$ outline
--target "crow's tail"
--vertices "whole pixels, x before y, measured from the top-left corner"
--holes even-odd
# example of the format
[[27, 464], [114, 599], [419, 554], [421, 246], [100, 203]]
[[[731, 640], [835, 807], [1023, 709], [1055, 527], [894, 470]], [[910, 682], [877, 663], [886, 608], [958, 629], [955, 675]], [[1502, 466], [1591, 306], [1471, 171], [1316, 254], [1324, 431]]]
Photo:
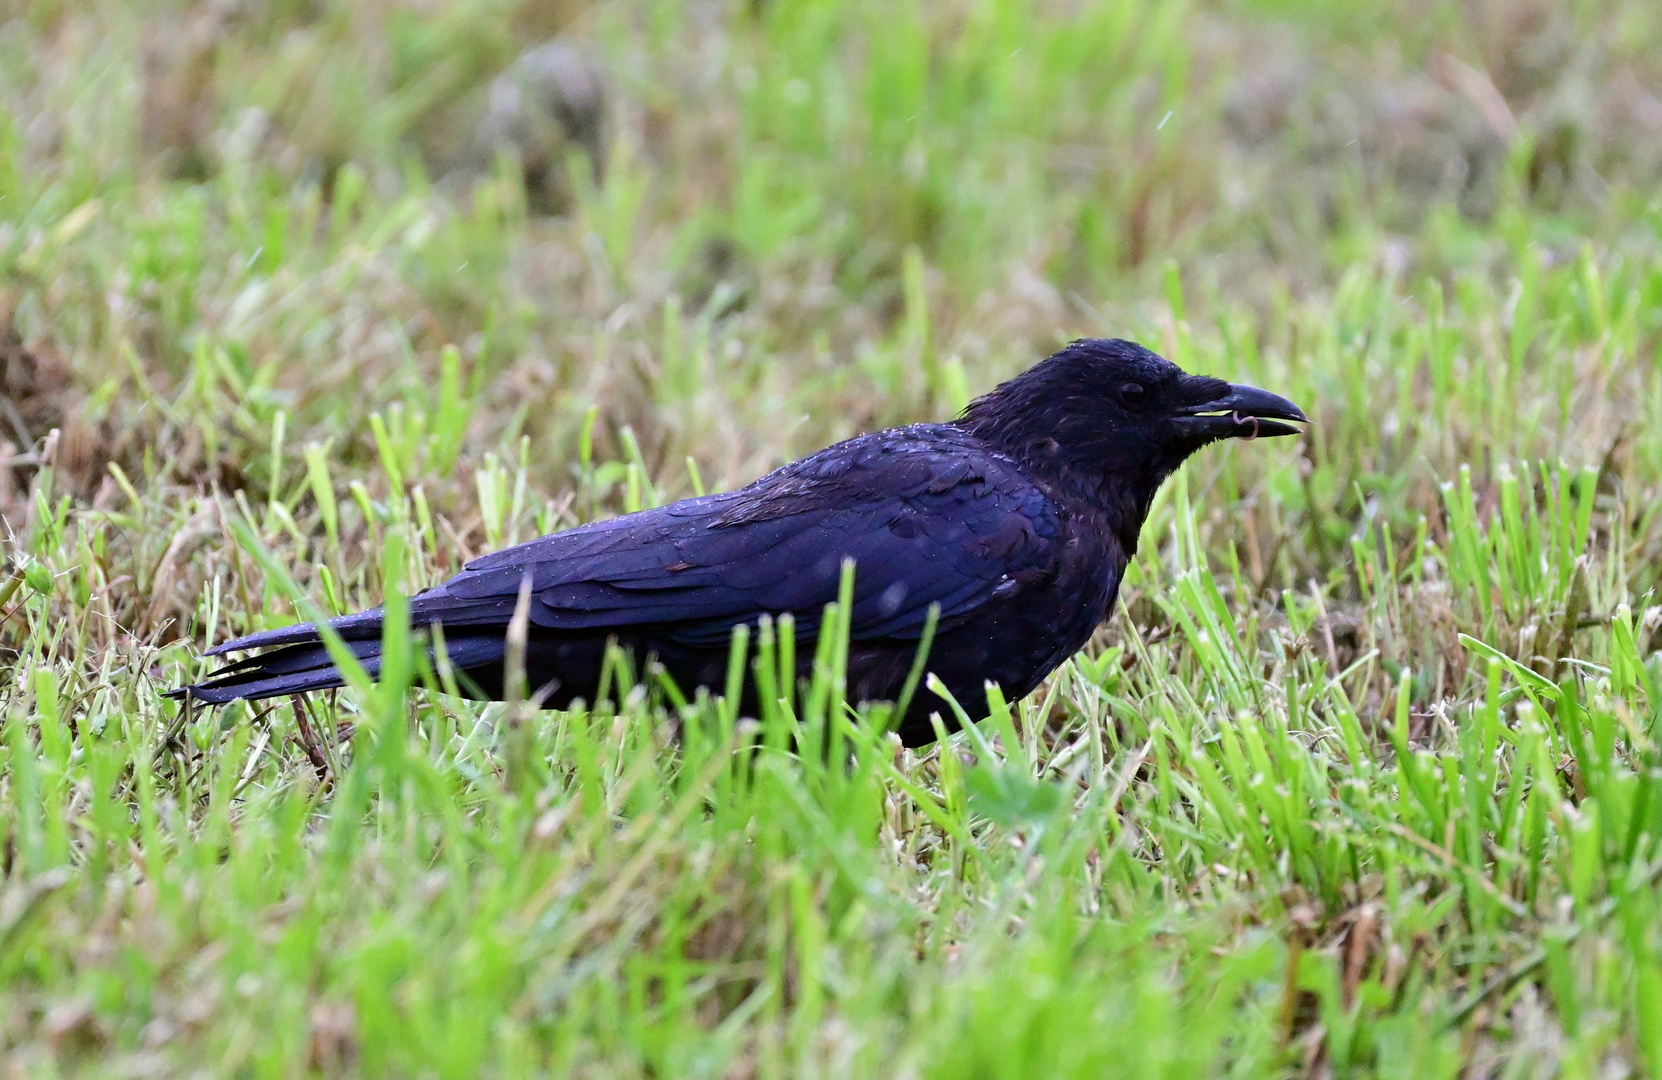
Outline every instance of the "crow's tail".
[[[270, 633], [283, 635], [285, 641], [303, 640], [227, 665], [203, 683], [181, 687], [165, 695], [175, 700], [192, 699], [216, 705], [239, 699], [255, 700], [340, 687], [346, 684], [314, 627], [309, 627], [311, 640], [306, 642], [301, 626]], [[506, 653], [505, 636], [501, 629], [493, 632], [460, 633], [455, 639], [446, 641], [445, 652], [453, 668], [465, 675], [472, 669], [500, 669]], [[344, 641], [347, 648], [355, 655], [372, 679], [380, 678], [382, 641], [378, 638]], [[267, 635], [257, 635], [228, 644], [235, 648], [253, 647], [264, 642], [256, 640]], [[223, 646], [213, 652], [228, 651]]]
[[[344, 686], [345, 682], [323, 643], [313, 644], [295, 644], [257, 656], [247, 658], [223, 668], [203, 683], [181, 687], [166, 694], [175, 700], [188, 698], [217, 705], [238, 699], [256, 700]], [[378, 640], [346, 643], [373, 678], [379, 676], [381, 644]]]

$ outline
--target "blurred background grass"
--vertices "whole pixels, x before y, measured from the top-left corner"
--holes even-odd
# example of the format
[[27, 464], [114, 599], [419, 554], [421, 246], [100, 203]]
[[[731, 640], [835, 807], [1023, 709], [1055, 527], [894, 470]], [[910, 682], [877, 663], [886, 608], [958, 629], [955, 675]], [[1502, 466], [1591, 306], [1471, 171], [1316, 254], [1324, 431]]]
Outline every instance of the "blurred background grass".
[[[202, 411], [171, 456], [178, 480], [232, 479], [282, 406], [291, 437], [331, 436], [348, 462], [369, 452], [368, 412], [412, 399], [436, 375], [441, 347], [457, 344], [482, 407], [469, 447], [510, 448], [526, 433], [537, 481], [559, 486], [590, 404], [609, 455], [628, 424], [655, 471], [694, 453], [728, 481], [857, 429], [944, 411], [1073, 334], [1138, 333], [1177, 351], [1173, 321], [1229, 325], [1240, 340], [1300, 358], [1345, 282], [1386, 282], [1416, 316], [1464, 291], [1504, 307], [1525, 266], [1560, 270], [1594, 254], [1606, 274], [1656, 245], [1654, 189], [1662, 159], [1662, 23], [1648, 3], [1476, 0], [1351, 6], [1300, 2], [1039, 4], [523, 4], [23, 4], [0, 37], [4, 306], [18, 336], [66, 374], [86, 424], [108, 423], [136, 444], [137, 372], [165, 397], [228, 366], [241, 407]], [[514, 84], [516, 55], [553, 38], [552, 75], [492, 98], [493, 79]], [[1456, 377], [1480, 377], [1492, 350], [1472, 340]], [[1449, 449], [1469, 458], [1471, 431], [1454, 430]], [[1512, 450], [1543, 448], [1522, 432]], [[96, 486], [101, 461], [78, 471]]]
[[[870, 0], [0, 2], [0, 503], [10, 575], [0, 585], [0, 657], [12, 666], [0, 801], [9, 889], [0, 904], [1, 1049], [41, 1075], [219, 1064], [227, 1071], [470, 1075], [519, 1063], [639, 1074], [868, 1072], [992, 1068], [1017, 1045], [1063, 1072], [1574, 1075], [1662, 1067], [1662, 950], [1652, 932], [1649, 683], [1662, 503], [1662, 10], [1651, 0], [1143, 0], [919, 3]], [[1024, 778], [968, 806], [952, 754], [902, 758], [897, 777], [814, 771], [773, 793], [711, 795], [713, 823], [690, 827], [661, 706], [628, 704], [632, 735], [569, 717], [539, 723], [541, 791], [491, 786], [518, 747], [502, 714], [431, 701], [413, 714], [433, 772], [376, 752], [335, 807], [343, 750], [246, 712], [178, 717], [156, 699], [212, 640], [293, 617], [293, 588], [336, 610], [375, 602], [385, 582], [430, 582], [489, 546], [754, 475], [857, 430], [952, 414], [970, 397], [1078, 335], [1135, 336], [1193, 370], [1252, 380], [1300, 401], [1317, 421], [1303, 445], [1209, 452], [1157, 507], [1115, 628], [1020, 714]], [[655, 936], [543, 940], [535, 918], [495, 939], [496, 909], [576, 875], [571, 910], [619, 903], [604, 875], [621, 872], [656, 913]], [[1570, 728], [1536, 746], [1532, 717], [1559, 710], [1539, 684], [1586, 678], [1621, 746], [1586, 765]], [[1097, 761], [1046, 877], [1023, 849], [1033, 771], [1077, 786], [1086, 744]], [[1283, 725], [1255, 775], [1227, 735], [1243, 709]], [[387, 820], [400, 812], [465, 857], [401, 856]], [[367, 840], [336, 838], [333, 864], [306, 837], [368, 814]], [[1524, 961], [1505, 1005], [1471, 995]], [[1284, 822], [1257, 784], [1267, 775], [1293, 792]], [[378, 715], [345, 700], [329, 728]], [[756, 814], [785, 836], [749, 847]], [[293, 945], [280, 973], [258, 942]], [[874, 804], [837, 786], [871, 780]], [[1301, 949], [1330, 966], [1298, 976]], [[1154, 1048], [1126, 1061], [1130, 1031]]]

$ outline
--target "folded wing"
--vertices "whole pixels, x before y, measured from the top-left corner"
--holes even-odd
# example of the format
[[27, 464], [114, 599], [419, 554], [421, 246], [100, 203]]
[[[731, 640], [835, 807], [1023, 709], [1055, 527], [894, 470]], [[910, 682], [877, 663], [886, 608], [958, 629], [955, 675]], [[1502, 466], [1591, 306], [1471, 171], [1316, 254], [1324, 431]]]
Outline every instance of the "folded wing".
[[[550, 631], [614, 633], [642, 630], [688, 645], [722, 645], [738, 623], [753, 623], [763, 614], [793, 613], [802, 632], [814, 632], [826, 604], [836, 600], [844, 560], [856, 563], [851, 632], [855, 639], [917, 639], [936, 604], [943, 626], [962, 619], [994, 598], [1051, 575], [1060, 558], [1058, 514], [1052, 501], [1008, 460], [962, 442], [955, 429], [929, 426], [859, 438], [786, 467], [739, 491], [690, 500], [551, 535], [474, 561], [455, 577], [411, 600], [412, 621], [454, 628], [506, 627], [526, 579], [530, 579], [530, 623]], [[317, 630], [307, 624], [228, 642], [220, 651], [317, 641]], [[380, 612], [375, 610], [333, 621], [348, 641], [380, 635]]]

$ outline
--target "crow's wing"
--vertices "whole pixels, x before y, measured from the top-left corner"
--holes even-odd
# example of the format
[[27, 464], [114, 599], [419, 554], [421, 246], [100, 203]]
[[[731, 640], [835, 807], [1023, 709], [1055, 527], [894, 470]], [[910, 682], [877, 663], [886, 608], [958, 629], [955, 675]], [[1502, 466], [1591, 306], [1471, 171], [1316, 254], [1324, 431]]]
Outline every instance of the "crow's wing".
[[[859, 437], [789, 465], [736, 492], [698, 498], [568, 530], [476, 559], [450, 580], [411, 599], [411, 614], [416, 625], [505, 626], [513, 614], [524, 579], [531, 579], [531, 624], [554, 630], [610, 632], [648, 628], [690, 645], [724, 643], [736, 624], [790, 611], [804, 633], [815, 630], [825, 605], [837, 599], [843, 560], [855, 560], [852, 637], [916, 639], [924, 630], [931, 605], [938, 604], [943, 625], [962, 618], [993, 598], [1053, 577], [1062, 555], [1058, 509], [1012, 462], [969, 441], [957, 428], [930, 424]], [[300, 625], [229, 642], [215, 652], [316, 640], [316, 628]], [[379, 610], [332, 621], [346, 638], [381, 634]]]
[[855, 560], [852, 635], [857, 639], [918, 637], [935, 603], [944, 623], [964, 616], [1003, 591], [1048, 577], [1060, 554], [1058, 513], [1052, 501], [1008, 460], [929, 429], [905, 429], [846, 443], [787, 467], [738, 492], [692, 500], [555, 535], [479, 559], [416, 605], [446, 624], [471, 622], [469, 613], [503, 621], [528, 574], [534, 601], [529, 614], [534, 625], [561, 630], [614, 630], [651, 625], [689, 644], [724, 642], [735, 624], [790, 611], [804, 630], [816, 625], [825, 604], [836, 600], [843, 560]]

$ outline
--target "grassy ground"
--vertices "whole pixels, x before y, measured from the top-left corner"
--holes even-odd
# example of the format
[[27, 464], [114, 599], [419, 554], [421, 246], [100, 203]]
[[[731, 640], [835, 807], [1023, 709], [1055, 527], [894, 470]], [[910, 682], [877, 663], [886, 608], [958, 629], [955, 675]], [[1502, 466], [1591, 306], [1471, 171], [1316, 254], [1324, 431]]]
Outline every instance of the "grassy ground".
[[[763, 0], [752, 3], [19, 3], [0, 4], [0, 664], [0, 1054], [6, 1075], [1165, 1076], [1612, 1076], [1662, 1073], [1662, 600], [1655, 594], [1662, 543], [1662, 11], [1648, 0], [1400, 0], [1361, 7], [1302, 0], [1107, 0], [1101, 4]], [[742, 724], [717, 700], [676, 708], [649, 689], [563, 715], [366, 687], [299, 705], [183, 712], [158, 693], [209, 668], [200, 650], [228, 635], [420, 587], [491, 546], [753, 475], [854, 431], [948, 413], [1070, 335], [1136, 336], [1191, 369], [1254, 381], [1303, 403], [1317, 422], [1306, 440], [1208, 449], [1161, 496], [1112, 625], [1032, 699], [924, 754], [903, 753], [837, 704], [834, 649], [795, 720], [853, 755], [791, 757], [784, 713]], [[560, 32], [605, 78], [602, 171], [560, 158], [541, 191], [489, 132], [487, 84], [525, 47]]]

